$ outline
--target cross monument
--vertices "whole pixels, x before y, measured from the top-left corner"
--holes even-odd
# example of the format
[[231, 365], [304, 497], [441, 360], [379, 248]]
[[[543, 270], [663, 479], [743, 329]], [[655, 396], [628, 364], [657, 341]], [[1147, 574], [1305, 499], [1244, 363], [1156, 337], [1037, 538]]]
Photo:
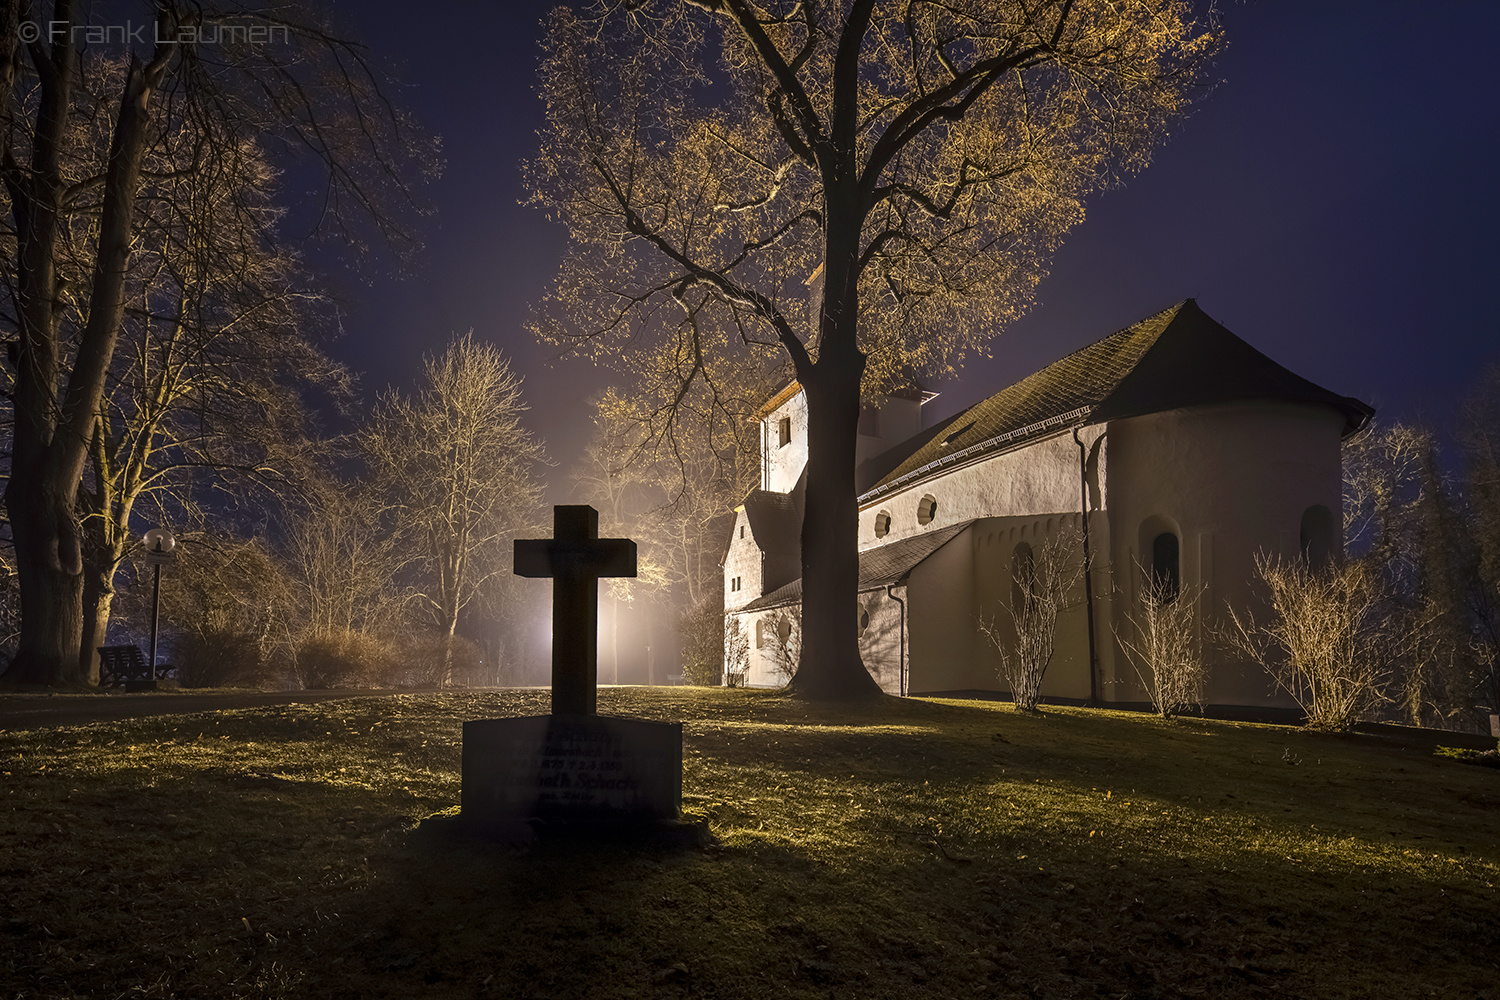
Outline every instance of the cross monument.
[[637, 572], [637, 546], [629, 539], [598, 539], [598, 511], [587, 505], [554, 506], [554, 538], [514, 541], [514, 572], [521, 576], [554, 579], [551, 715], [471, 720], [463, 723], [460, 821], [474, 831], [509, 839], [527, 839], [536, 830], [596, 829], [607, 831], [644, 824], [691, 833], [697, 828], [680, 822], [682, 763], [682, 724], [597, 715], [597, 626], [598, 580], [603, 577], [634, 577]]
[[514, 540], [514, 574], [525, 577], [554, 579], [552, 626], [552, 713], [556, 715], [597, 715], [597, 646], [598, 580], [603, 577], [635, 577], [637, 573], [637, 547], [631, 539], [599, 539], [597, 510], [588, 505], [554, 505], [554, 538]]

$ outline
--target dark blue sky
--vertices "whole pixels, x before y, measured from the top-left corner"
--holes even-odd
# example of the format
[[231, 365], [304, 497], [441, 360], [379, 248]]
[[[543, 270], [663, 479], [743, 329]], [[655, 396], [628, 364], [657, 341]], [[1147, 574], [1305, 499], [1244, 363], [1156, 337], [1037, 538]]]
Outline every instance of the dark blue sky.
[[[1032, 312], [993, 340], [989, 359], [974, 359], [929, 408], [934, 418], [944, 417], [1069, 352], [1189, 295], [1220, 322], [1283, 364], [1326, 387], [1373, 402], [1381, 419], [1447, 419], [1482, 367], [1500, 360], [1494, 297], [1499, 281], [1500, 96], [1492, 47], [1500, 33], [1500, 3], [1263, 1], [1225, 4], [1221, 16], [1230, 46], [1217, 67], [1223, 84], [1180, 126], [1146, 172], [1090, 203], [1088, 218], [1057, 253]], [[426, 225], [427, 248], [408, 279], [342, 286], [350, 308], [332, 352], [359, 373], [368, 394], [388, 384], [410, 385], [424, 355], [441, 350], [452, 333], [468, 330], [503, 347], [526, 378], [533, 428], [547, 441], [559, 485], [589, 432], [587, 397], [611, 377], [571, 359], [553, 365], [523, 327], [562, 253], [563, 233], [523, 206], [518, 163], [533, 152], [542, 115], [534, 84], [541, 16], [550, 4], [461, 0], [417, 6], [389, 0], [337, 4], [374, 51], [398, 64], [404, 103], [444, 141], [447, 170], [428, 195], [437, 212]]]

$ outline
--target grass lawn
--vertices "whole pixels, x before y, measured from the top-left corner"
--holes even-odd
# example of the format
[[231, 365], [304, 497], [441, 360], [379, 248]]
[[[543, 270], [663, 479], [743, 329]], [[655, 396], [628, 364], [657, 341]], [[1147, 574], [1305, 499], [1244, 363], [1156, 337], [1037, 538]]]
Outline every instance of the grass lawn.
[[684, 722], [685, 811], [709, 823], [715, 846], [678, 850], [559, 841], [512, 849], [450, 839], [418, 821], [457, 804], [462, 720], [546, 712], [546, 692], [419, 694], [0, 733], [0, 998], [532, 997], [1110, 997], [1500, 998], [1500, 772], [1360, 737], [1330, 737], [1279, 727], [1062, 708], [1020, 717], [1005, 704], [890, 700], [870, 707], [819, 707], [776, 695], [732, 689], [603, 689], [601, 712]]

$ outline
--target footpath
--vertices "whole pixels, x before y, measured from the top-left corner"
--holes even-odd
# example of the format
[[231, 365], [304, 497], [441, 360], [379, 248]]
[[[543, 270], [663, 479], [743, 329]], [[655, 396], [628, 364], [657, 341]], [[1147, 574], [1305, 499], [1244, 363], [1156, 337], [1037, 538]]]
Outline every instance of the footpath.
[[273, 692], [208, 690], [129, 693], [0, 693], [0, 731], [66, 726], [156, 715], [226, 710], [397, 694], [390, 690], [342, 690]]

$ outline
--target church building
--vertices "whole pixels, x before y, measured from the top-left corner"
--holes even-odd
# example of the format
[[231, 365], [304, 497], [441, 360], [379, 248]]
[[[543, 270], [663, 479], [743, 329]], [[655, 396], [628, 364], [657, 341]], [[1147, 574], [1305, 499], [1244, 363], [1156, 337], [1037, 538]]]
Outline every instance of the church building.
[[[1043, 697], [1125, 703], [1147, 701], [1146, 689], [1119, 645], [1151, 580], [1199, 604], [1199, 628], [1256, 604], [1254, 557], [1260, 552], [1319, 563], [1341, 552], [1341, 441], [1365, 428], [1374, 410], [1293, 374], [1214, 321], [1191, 298], [1072, 354], [933, 427], [921, 430], [921, 410], [930, 393], [897, 394], [861, 414], [859, 444], [859, 594], [849, 624], [858, 630], [864, 663], [884, 690], [894, 695], [1006, 691], [997, 650], [979, 623], [1011, 628], [1001, 602], [1015, 601], [1017, 582], [1050, 538], [1064, 537], [1087, 572], [1057, 620], [1055, 650], [1042, 687]], [[786, 683], [786, 644], [800, 605], [800, 530], [807, 458], [807, 409], [801, 388], [792, 382], [760, 409], [762, 480], [737, 509], [723, 559], [726, 625], [748, 639], [748, 652], [730, 643], [725, 683], [767, 687]], [[1291, 707], [1263, 668], [1205, 641], [1208, 668], [1207, 705]]]

